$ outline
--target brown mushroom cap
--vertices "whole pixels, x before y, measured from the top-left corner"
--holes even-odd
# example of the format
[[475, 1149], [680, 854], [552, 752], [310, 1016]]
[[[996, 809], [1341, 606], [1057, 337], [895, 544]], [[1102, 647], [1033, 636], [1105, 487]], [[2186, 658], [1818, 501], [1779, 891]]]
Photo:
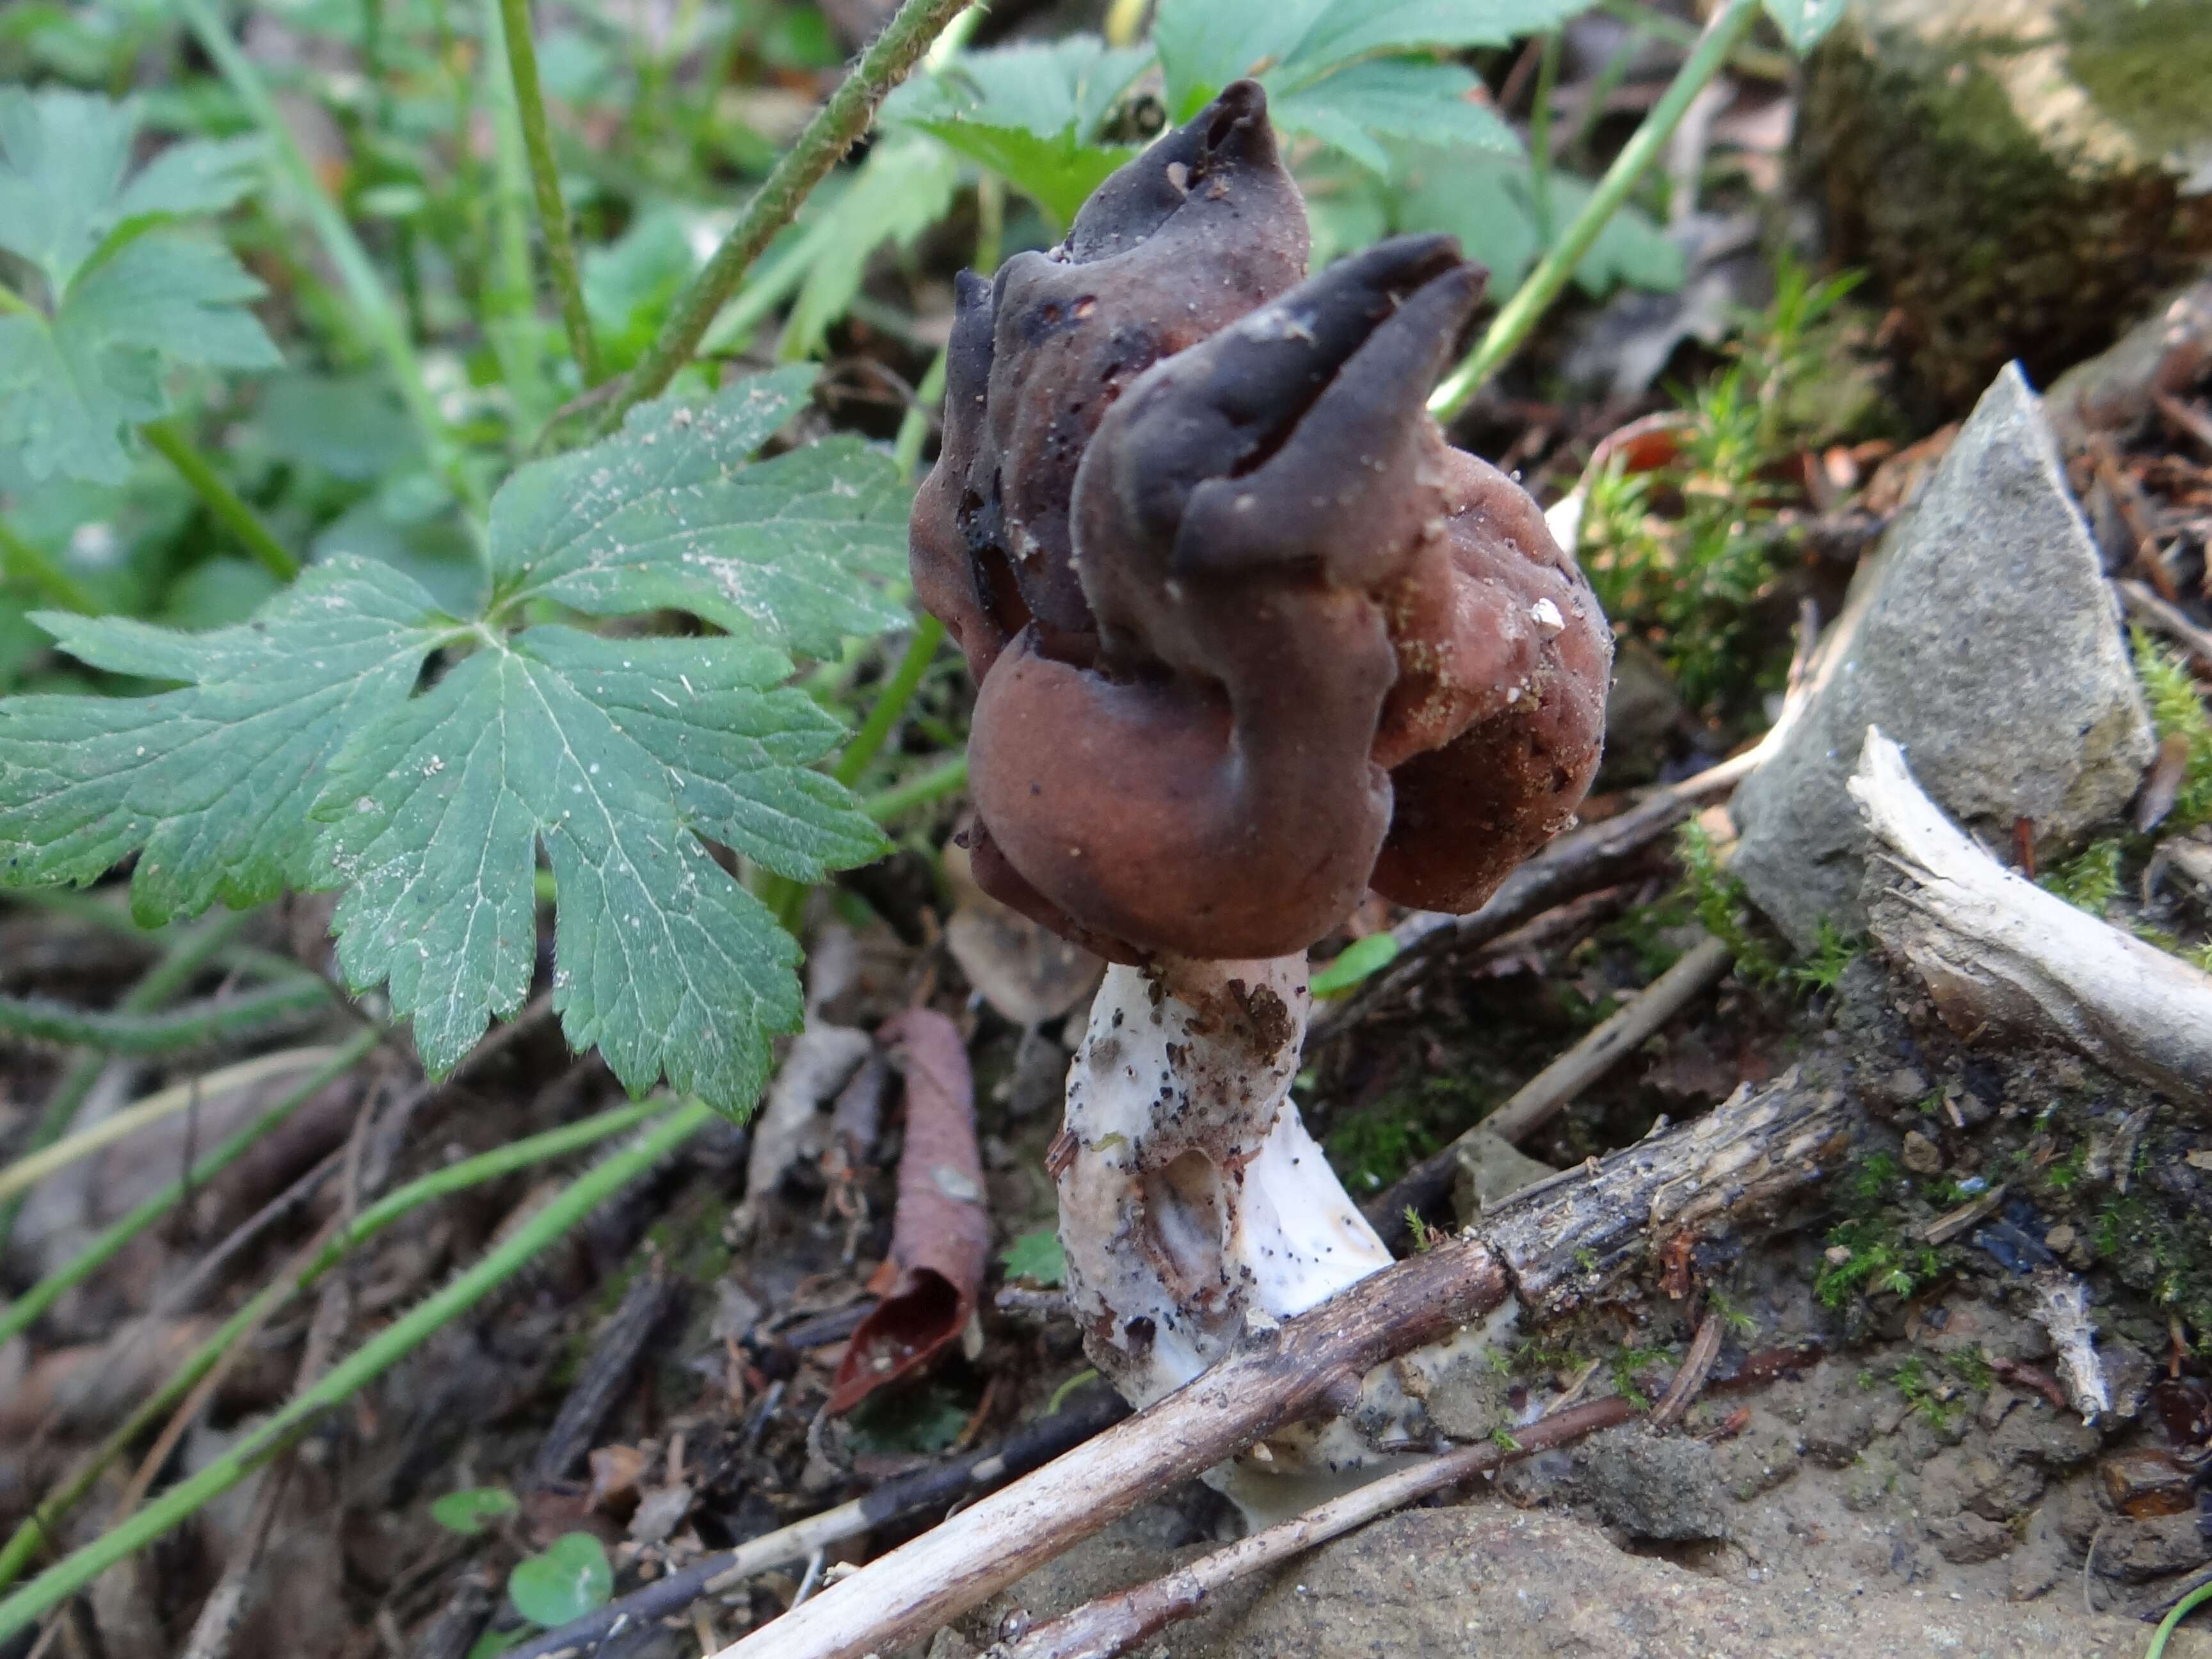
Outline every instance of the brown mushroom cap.
[[1469, 909], [1572, 814], [1597, 763], [1611, 639], [1589, 589], [1517, 484], [1444, 443], [1423, 401], [1480, 295], [1482, 277], [1447, 237], [1393, 238], [1291, 288], [1306, 246], [1303, 206], [1273, 151], [1258, 87], [1243, 82], [1103, 185], [1054, 256], [1018, 255], [991, 288], [964, 278], [949, 363], [945, 447], [915, 505], [912, 547], [917, 592], [962, 642], [980, 685], [970, 747], [975, 874], [988, 891], [1109, 957], [1272, 957], [1302, 950], [1338, 926], [1369, 886], [1426, 908]]

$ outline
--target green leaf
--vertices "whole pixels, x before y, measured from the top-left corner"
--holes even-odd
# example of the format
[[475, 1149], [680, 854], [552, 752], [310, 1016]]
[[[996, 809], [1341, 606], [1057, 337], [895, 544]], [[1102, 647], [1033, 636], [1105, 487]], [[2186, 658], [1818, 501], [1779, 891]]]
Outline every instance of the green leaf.
[[479, 650], [426, 694], [352, 741], [335, 761], [317, 815], [331, 823], [316, 858], [321, 884], [350, 886], [336, 917], [343, 971], [356, 988], [387, 980], [394, 1011], [410, 1018], [425, 1069], [442, 1076], [474, 1045], [491, 1016], [512, 1013], [526, 996], [535, 960], [534, 850], [544, 846], [557, 885], [553, 996], [572, 1042], [599, 1047], [618, 1079], [636, 1093], [660, 1079], [734, 1113], [749, 1105], [769, 1070], [768, 1036], [799, 1023], [796, 944], [698, 842], [705, 833], [781, 873], [807, 880], [879, 853], [884, 844], [842, 786], [799, 768], [834, 745], [840, 727], [799, 691], [771, 690], [790, 668], [777, 652], [727, 639], [607, 640], [550, 624]]
[[1332, 0], [1159, 0], [1152, 35], [1163, 71], [1170, 120], [1185, 121], [1230, 82], [1281, 62], [1330, 5]]
[[358, 374], [345, 376], [302, 373], [274, 378], [263, 386], [254, 425], [272, 453], [289, 462], [313, 465], [349, 482], [374, 483], [419, 463], [421, 444], [402, 406], [377, 376]]
[[0, 244], [44, 275], [47, 308], [0, 314], [0, 449], [10, 471], [34, 483], [60, 475], [121, 483], [130, 467], [120, 430], [167, 412], [163, 370], [173, 362], [248, 369], [276, 365], [278, 352], [245, 304], [264, 291], [224, 249], [158, 226], [167, 217], [221, 210], [252, 187], [258, 141], [173, 144], [126, 184], [125, 176], [137, 114], [131, 106], [63, 89], [33, 93], [0, 88]]
[[1018, 1235], [1000, 1255], [1008, 1277], [1024, 1279], [1048, 1288], [1060, 1287], [1066, 1280], [1065, 1255], [1055, 1230], [1046, 1226]]
[[[1444, 231], [1458, 236], [1468, 256], [1489, 267], [1491, 292], [1504, 296], [1517, 286], [1543, 250], [1527, 161], [1480, 153], [1416, 149], [1401, 153], [1395, 188], [1385, 192], [1392, 230]], [[1680, 251], [1644, 214], [1626, 205], [1612, 216], [1575, 270], [1575, 280], [1588, 294], [1601, 295], [1620, 281], [1662, 291], [1679, 285], [1684, 273]], [[1550, 177], [1550, 220], [1554, 230], [1572, 220], [1593, 187], [1587, 179], [1554, 169]]]
[[808, 271], [783, 331], [778, 352], [788, 360], [812, 356], [824, 349], [828, 328], [844, 315], [859, 289], [868, 260], [877, 249], [889, 243], [908, 249], [948, 213], [962, 171], [957, 158], [947, 146], [918, 132], [891, 136], [878, 143], [818, 222], [820, 235]]
[[124, 179], [137, 121], [136, 110], [99, 97], [58, 88], [34, 92], [0, 88], [0, 246], [39, 268], [57, 300], [110, 234], [127, 222], [163, 215], [198, 215], [227, 209], [252, 189], [260, 148], [256, 139], [173, 144], [126, 185]]
[[642, 355], [672, 302], [703, 262], [681, 211], [663, 204], [640, 210], [619, 239], [603, 247], [587, 248], [583, 254], [582, 289], [596, 333], [611, 364], [627, 367]]
[[890, 456], [851, 438], [832, 438], [754, 465], [745, 459], [796, 410], [817, 370], [797, 366], [740, 381], [700, 407], [675, 394], [631, 410], [622, 431], [593, 447], [520, 469], [493, 500], [489, 533], [496, 613], [509, 611], [527, 599], [550, 599], [592, 616], [625, 615], [663, 608], [684, 610], [728, 629], [814, 656], [834, 651], [845, 635], [876, 633], [900, 617], [871, 580], [904, 574], [906, 500]]
[[1377, 933], [1352, 942], [1325, 967], [1314, 972], [1310, 984], [1314, 997], [1327, 999], [1343, 996], [1395, 960], [1401, 949], [1396, 939], [1388, 933]]
[[544, 1550], [519, 1563], [509, 1575], [507, 1594], [517, 1611], [533, 1623], [549, 1629], [581, 1617], [604, 1605], [611, 1595], [614, 1572], [604, 1547], [596, 1536], [581, 1531], [562, 1534]]
[[323, 767], [346, 736], [403, 704], [439, 634], [433, 605], [417, 585], [385, 567], [341, 559], [312, 568], [250, 623], [195, 636], [129, 621], [37, 613], [33, 618], [79, 659], [112, 672], [183, 682], [181, 689], [149, 697], [28, 696], [0, 702], [0, 885], [91, 882], [134, 853], [133, 913], [148, 926], [198, 913], [217, 900], [244, 908], [306, 884], [311, 862], [307, 809], [321, 787]]
[[1519, 37], [1553, 28], [1589, 8], [1594, 0], [1333, 0], [1284, 57], [1284, 72], [1292, 78], [1320, 74], [1340, 64], [1373, 54], [1426, 49], [1459, 50], [1508, 45]]
[[1505, 45], [1520, 36], [1553, 27], [1588, 9], [1592, 0], [1161, 0], [1153, 31], [1173, 118], [1186, 119], [1231, 81], [1245, 75], [1265, 75], [1272, 95], [1298, 88], [1355, 60], [1384, 53]]
[[1800, 54], [1810, 52], [1839, 20], [1845, 9], [1845, 0], [1764, 0], [1765, 10], [1791, 48]]
[[1095, 35], [1078, 34], [1048, 45], [1022, 45], [964, 53], [908, 81], [885, 105], [885, 121], [918, 128], [1002, 175], [1066, 224], [1097, 185], [1141, 147], [1097, 143], [1107, 116], [1153, 56], [1149, 47], [1110, 48]]
[[[842, 728], [788, 678], [787, 647], [829, 648], [847, 627], [874, 628], [886, 610], [868, 573], [896, 568], [905, 511], [887, 459], [836, 440], [748, 466], [744, 463], [803, 399], [814, 371], [801, 367], [736, 384], [701, 408], [649, 404], [611, 442], [520, 471], [493, 501], [491, 553], [501, 590], [489, 608], [442, 609], [424, 586], [386, 563], [328, 552], [246, 624], [195, 636], [127, 620], [39, 615], [62, 647], [93, 667], [180, 687], [141, 698], [53, 696], [0, 700], [0, 886], [92, 880], [134, 853], [133, 908], [149, 921], [269, 899], [288, 885], [347, 888], [336, 912], [339, 964], [356, 989], [382, 983], [438, 1076], [527, 994], [538, 961], [537, 866], [542, 854], [556, 878], [552, 998], [575, 1047], [598, 1047], [624, 1085], [641, 1092], [661, 1079], [734, 1115], [750, 1107], [768, 1070], [769, 1037], [799, 1024], [798, 945], [709, 849], [710, 842], [773, 873], [805, 883], [878, 855], [887, 846], [854, 795], [811, 764], [834, 747]], [[730, 635], [603, 638], [517, 614], [526, 599], [612, 615], [674, 606], [724, 624]]]
[[1334, 145], [1376, 173], [1388, 174], [1393, 167], [1392, 154], [1379, 139], [1518, 155], [1522, 148], [1510, 129], [1486, 102], [1476, 101], [1481, 83], [1471, 71], [1457, 65], [1384, 58], [1353, 64], [1275, 96], [1271, 105], [1272, 119], [1279, 130], [1307, 134]]
[[431, 1516], [438, 1524], [464, 1537], [482, 1535], [495, 1521], [518, 1511], [520, 1504], [514, 1494], [504, 1487], [487, 1486], [455, 1491], [437, 1498], [431, 1506]]
[[93, 267], [71, 286], [59, 313], [51, 323], [35, 314], [0, 315], [0, 449], [13, 450], [21, 470], [35, 482], [59, 474], [120, 483], [130, 471], [121, 428], [160, 416], [170, 407], [161, 378], [166, 362], [246, 369], [275, 367], [282, 359], [257, 319], [241, 306], [264, 290], [224, 248], [164, 230], [140, 236]]

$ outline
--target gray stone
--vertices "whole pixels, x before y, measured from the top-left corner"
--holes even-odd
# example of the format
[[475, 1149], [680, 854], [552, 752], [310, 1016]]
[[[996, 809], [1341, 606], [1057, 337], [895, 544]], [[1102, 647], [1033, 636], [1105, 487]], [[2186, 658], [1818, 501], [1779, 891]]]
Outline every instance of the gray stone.
[[2057, 855], [2119, 813], [2154, 754], [2153, 734], [2092, 541], [2071, 495], [2041, 404], [2016, 366], [2008, 366], [1988, 389], [1919, 498], [1898, 518], [1855, 586], [1820, 660], [1807, 709], [1776, 756], [1740, 788], [1732, 809], [1742, 838], [1733, 865], [1755, 900], [1801, 950], [1812, 948], [1823, 915], [1850, 933], [1862, 928], [1866, 840], [1844, 785], [1872, 723], [1904, 746], [1916, 777], [1937, 802], [1994, 846], [2009, 848], [2017, 819], [2032, 824], [2040, 857]]
[[1594, 1437], [1575, 1451], [1582, 1489], [1605, 1521], [1638, 1538], [1670, 1541], [1699, 1541], [1725, 1538], [1729, 1531], [1725, 1494], [1713, 1447], [1705, 1442], [1674, 1435], [1656, 1434], [1638, 1425], [1626, 1425]]
[[[2141, 1652], [2146, 1628], [2124, 1618], [2085, 1616], [2063, 1597], [2021, 1607], [1997, 1601], [1957, 1602], [1929, 1594], [1856, 1585], [1850, 1592], [1790, 1572], [1758, 1585], [1738, 1583], [1613, 1547], [1601, 1532], [1567, 1516], [1489, 1505], [1398, 1512], [1229, 1589], [1194, 1621], [1170, 1627], [1136, 1652], [1146, 1659], [2132, 1659]], [[1006, 1597], [1042, 1619], [1065, 1606], [1033, 1577]], [[2167, 1649], [2167, 1659], [2212, 1659], [2212, 1640], [2185, 1628]], [[976, 1617], [965, 1633], [980, 1646], [992, 1621]]]
[[1457, 1145], [1454, 1188], [1455, 1212], [1462, 1226], [1474, 1224], [1486, 1210], [1522, 1188], [1556, 1173], [1551, 1167], [1527, 1155], [1501, 1137], [1478, 1128]]

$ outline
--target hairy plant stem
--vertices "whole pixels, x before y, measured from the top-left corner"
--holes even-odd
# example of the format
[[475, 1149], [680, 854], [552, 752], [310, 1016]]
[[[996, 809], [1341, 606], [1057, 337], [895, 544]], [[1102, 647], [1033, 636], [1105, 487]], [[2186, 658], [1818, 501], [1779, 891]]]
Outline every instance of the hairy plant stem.
[[70, 1289], [88, 1278], [132, 1240], [182, 1201], [187, 1194], [199, 1190], [326, 1085], [351, 1068], [374, 1046], [381, 1033], [370, 1028], [337, 1048], [302, 1082], [253, 1121], [205, 1153], [188, 1170], [100, 1232], [76, 1257], [0, 1310], [0, 1342], [25, 1329]]
[[912, 700], [945, 636], [945, 626], [934, 616], [924, 615], [916, 625], [908, 647], [880, 690], [866, 719], [842, 753], [832, 774], [848, 787], [855, 783], [896, 728]]
[[[126, 1016], [142, 1015], [156, 1009], [179, 992], [243, 929], [249, 917], [245, 913], [223, 913], [173, 938], [161, 958], [119, 1000], [116, 1012]], [[16, 1153], [19, 1157], [42, 1152], [65, 1135], [109, 1063], [105, 1056], [91, 1054], [76, 1060], [56, 1085], [37, 1123]], [[15, 1194], [0, 1201], [0, 1254], [3, 1254], [27, 1194]]]
[[969, 0], [906, 0], [764, 181], [709, 263], [680, 297], [653, 345], [631, 373], [619, 396], [611, 401], [597, 428], [602, 435], [617, 428], [630, 405], [659, 394], [687, 362], [723, 304], [736, 292], [755, 261], [803, 204], [809, 193], [866, 131], [876, 110]]
[[0, 1641], [11, 1637], [113, 1565], [163, 1535], [301, 1439], [324, 1418], [520, 1272], [596, 1208], [719, 1118], [710, 1107], [693, 1100], [664, 1116], [630, 1145], [585, 1173], [526, 1218], [478, 1261], [371, 1339], [204, 1468], [163, 1492], [128, 1519], [75, 1551], [0, 1602]]
[[482, 494], [463, 465], [451, 431], [434, 404], [404, 319], [389, 297], [366, 251], [319, 181], [277, 108], [263, 74], [234, 41], [211, 0], [175, 0], [176, 9], [263, 133], [352, 301], [368, 322], [369, 332], [440, 472], [473, 509], [483, 511]]
[[314, 1283], [347, 1255], [407, 1214], [431, 1202], [599, 1143], [665, 1110], [670, 1103], [665, 1096], [615, 1109], [453, 1164], [401, 1187], [367, 1209], [289, 1277], [262, 1289], [179, 1364], [163, 1382], [103, 1440], [0, 1547], [0, 1590], [15, 1583], [33, 1555], [107, 1468], [210, 1373], [231, 1347]]
[[863, 799], [862, 806], [871, 818], [879, 823], [888, 823], [915, 809], [959, 793], [966, 787], [969, 775], [969, 757], [963, 752], [895, 786]]
[[1493, 319], [1480, 342], [1431, 397], [1428, 408], [1440, 422], [1450, 422], [1527, 339], [1602, 230], [1653, 161], [1659, 156], [1696, 95], [1717, 76], [1759, 19], [1761, 0], [1731, 0], [1705, 28], [1670, 86], [1594, 189], [1583, 208]]
[[483, 321], [514, 410], [509, 442], [518, 462], [526, 455], [529, 434], [544, 423], [557, 399], [543, 371], [535, 308], [528, 220], [531, 188], [526, 139], [509, 70], [501, 7], [493, 0], [486, 0], [483, 26], [484, 92], [493, 133], [493, 187], [490, 192], [491, 273], [483, 289]]
[[498, 0], [515, 103], [544, 238], [548, 275], [558, 302], [568, 343], [586, 387], [597, 385], [604, 373], [580, 285], [578, 259], [566, 209], [562, 198], [532, 38], [529, 0]]
[[283, 545], [244, 500], [233, 491], [173, 419], [164, 418], [144, 424], [139, 430], [148, 444], [170, 463], [213, 515], [279, 582], [293, 580], [301, 568], [299, 561]]
[[162, 1012], [85, 1011], [44, 999], [0, 995], [0, 1033], [15, 1039], [94, 1048], [117, 1054], [155, 1055], [253, 1031], [328, 1006], [331, 994], [328, 983], [313, 974], [296, 974], [283, 982]]
[[96, 596], [40, 550], [24, 538], [3, 520], [0, 520], [0, 574], [10, 575], [36, 588], [50, 602], [64, 609], [87, 615], [98, 615], [103, 608]]

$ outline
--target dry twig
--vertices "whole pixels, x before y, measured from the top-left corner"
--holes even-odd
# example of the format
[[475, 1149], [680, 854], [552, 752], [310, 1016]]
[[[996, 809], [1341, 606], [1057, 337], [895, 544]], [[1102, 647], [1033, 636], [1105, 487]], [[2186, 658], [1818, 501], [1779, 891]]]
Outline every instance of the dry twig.
[[1483, 1227], [1375, 1274], [1273, 1332], [1249, 1334], [1237, 1353], [1146, 1411], [837, 1583], [722, 1652], [717, 1659], [854, 1659], [918, 1640], [1166, 1487], [1241, 1452], [1277, 1428], [1357, 1400], [1362, 1376], [1392, 1358], [1446, 1337], [1518, 1296], [1525, 1311], [1547, 1318], [1609, 1291], [1664, 1247], [1737, 1238], [1822, 1179], [1849, 1148], [1851, 1122], [1841, 1092], [1801, 1081], [1796, 1073], [1755, 1095], [1747, 1090], [1705, 1118], [1654, 1135], [1589, 1167], [1539, 1183], [1486, 1218]]
[[1558, 1447], [1633, 1418], [1634, 1409], [1624, 1397], [1613, 1396], [1559, 1411], [1518, 1431], [1510, 1448], [1489, 1442], [1467, 1447], [1386, 1476], [1274, 1527], [1267, 1528], [1150, 1583], [1097, 1600], [990, 1650], [986, 1659], [1114, 1659], [1171, 1624], [1203, 1612], [1208, 1599], [1229, 1584], [1426, 1496], [1449, 1489], [1528, 1455]]

